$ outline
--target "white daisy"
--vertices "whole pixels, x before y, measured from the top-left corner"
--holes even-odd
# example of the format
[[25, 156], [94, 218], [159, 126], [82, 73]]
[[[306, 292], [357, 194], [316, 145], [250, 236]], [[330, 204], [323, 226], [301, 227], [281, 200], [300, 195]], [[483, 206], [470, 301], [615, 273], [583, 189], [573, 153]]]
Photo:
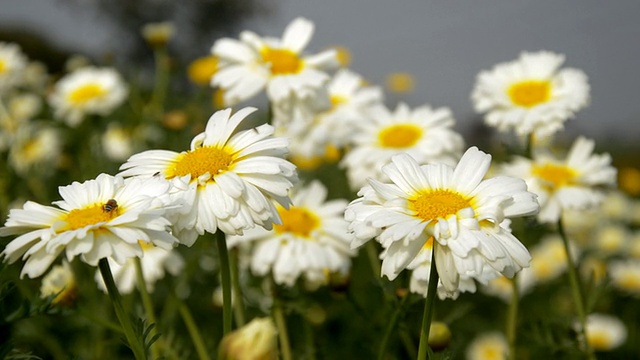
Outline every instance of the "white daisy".
[[131, 132], [116, 123], [110, 123], [107, 128], [107, 130], [103, 133], [101, 138], [102, 148], [107, 158], [114, 161], [121, 161], [126, 159], [134, 153], [134, 139]]
[[[184, 259], [173, 249], [167, 249], [155, 246], [149, 243], [139, 242], [143, 250], [143, 254], [140, 258], [141, 265], [146, 287], [149, 292], [153, 292], [155, 283], [165, 277], [165, 270], [174, 276], [178, 275], [184, 267]], [[135, 259], [128, 259], [124, 264], [120, 264], [110, 258], [107, 258], [113, 275], [114, 280], [118, 289], [121, 294], [127, 294], [133, 292], [136, 287], [137, 283]], [[102, 291], [107, 292], [107, 290], [100, 272], [96, 272], [95, 279], [99, 287]]]
[[598, 155], [592, 154], [595, 145], [594, 141], [579, 137], [574, 143], [565, 160], [560, 160], [545, 152], [534, 153], [533, 160], [521, 157], [517, 158], [511, 163], [503, 166], [503, 172], [508, 175], [524, 178], [530, 190], [537, 194], [541, 208], [537, 218], [542, 223], [557, 222], [564, 209], [578, 209], [583, 210], [600, 204], [605, 195], [596, 187], [614, 185], [616, 180], [616, 169], [611, 166], [611, 158], [608, 154]]
[[12, 43], [0, 42], [0, 95], [20, 84], [23, 79], [23, 73], [27, 65], [28, 61], [26, 57], [22, 52], [19, 45]]
[[229, 236], [228, 241], [230, 246], [250, 242], [254, 244], [250, 266], [255, 275], [265, 275], [271, 272], [276, 283], [292, 286], [301, 275], [306, 281], [316, 285], [328, 283], [328, 274], [335, 273], [347, 274], [351, 264], [351, 256], [356, 254], [349, 247], [350, 236], [347, 230], [347, 223], [342, 216], [348, 201], [339, 199], [326, 201], [327, 190], [319, 181], [313, 181], [308, 186], [292, 191], [292, 205], [288, 210], [278, 205], [278, 211], [282, 220], [282, 225], [275, 225], [272, 231], [256, 228], [246, 232], [243, 236]]
[[224, 96], [226, 104], [233, 104], [248, 99], [266, 88], [267, 95], [272, 102], [278, 102], [292, 95], [303, 98], [314, 95], [330, 78], [325, 69], [337, 66], [336, 50], [328, 50], [312, 56], [303, 56], [302, 52], [311, 39], [314, 29], [314, 24], [305, 18], [296, 18], [287, 26], [281, 39], [269, 37], [262, 37], [250, 31], [243, 31], [240, 35], [240, 40], [225, 38], [216, 41], [212, 48], [212, 53], [219, 58], [218, 70], [212, 79], [212, 85], [222, 88], [224, 92]]
[[350, 185], [353, 189], [357, 189], [365, 185], [368, 177], [387, 181], [381, 169], [384, 164], [388, 163], [392, 156], [401, 153], [407, 153], [420, 163], [434, 163], [439, 162], [454, 166], [463, 150], [463, 138], [451, 128], [455, 122], [449, 109], [445, 108], [433, 109], [427, 105], [421, 106], [412, 110], [405, 103], [400, 103], [393, 113], [383, 105], [374, 106], [369, 109], [368, 115], [370, 120], [359, 122], [352, 132], [352, 148], [346, 155], [341, 164], [346, 169]]
[[586, 322], [586, 336], [588, 344], [596, 351], [610, 351], [622, 345], [627, 339], [627, 330], [623, 322], [617, 318], [609, 315], [596, 313], [588, 315]]
[[636, 296], [640, 295], [640, 260], [634, 259], [629, 260], [622, 260], [611, 262], [609, 265], [608, 270], [612, 285], [617, 289]]
[[61, 118], [70, 126], [77, 126], [87, 114], [107, 115], [123, 103], [127, 96], [128, 92], [126, 85], [116, 70], [109, 68], [86, 67], [77, 70], [65, 76], [56, 83], [53, 91], [49, 98], [49, 102], [54, 109], [56, 117]]
[[[567, 256], [562, 239], [559, 235], [551, 235], [543, 237], [540, 242], [533, 247], [530, 252], [532, 257], [529, 269], [536, 282], [547, 282], [555, 279], [567, 270], [568, 263]], [[575, 262], [579, 257], [579, 249], [570, 242], [570, 251]]]
[[482, 334], [476, 337], [469, 345], [466, 352], [466, 360], [502, 360], [508, 358], [509, 350], [509, 345], [504, 335], [498, 332], [491, 332]]
[[69, 305], [73, 304], [77, 296], [78, 290], [74, 274], [68, 262], [67, 261], [63, 261], [62, 265], [56, 265], [43, 277], [40, 289], [40, 295], [42, 299], [53, 295], [52, 304], [58, 304]]
[[63, 200], [54, 202], [57, 207], [44, 206], [30, 201], [26, 202], [22, 209], [12, 209], [4, 227], [0, 229], [0, 236], [5, 236], [23, 233], [8, 244], [1, 254], [11, 263], [21, 258], [26, 261], [20, 276], [37, 277], [44, 273], [59, 254], [64, 253], [69, 261], [79, 254], [84, 262], [96, 267], [99, 260], [106, 257], [112, 257], [117, 263], [122, 263], [128, 258], [142, 256], [143, 250], [138, 241], [149, 242], [169, 250], [178, 240], [166, 231], [170, 223], [164, 216], [167, 209], [169, 182], [158, 178], [146, 179], [124, 179], [104, 174], [100, 174], [96, 179], [60, 187], [59, 192]]
[[28, 124], [18, 129], [13, 140], [9, 153], [9, 163], [19, 175], [26, 175], [28, 171], [35, 168], [44, 172], [50, 172], [54, 170], [62, 149], [61, 137], [56, 129]]
[[533, 133], [538, 136], [545, 137], [563, 128], [565, 121], [574, 116], [575, 112], [586, 106], [589, 100], [589, 87], [586, 75], [580, 70], [568, 68], [560, 69], [564, 59], [563, 55], [543, 51], [534, 53], [523, 52], [517, 60], [496, 65], [491, 71], [482, 71], [478, 76], [476, 85], [471, 96], [476, 111], [486, 113], [485, 120], [487, 125], [495, 127], [500, 131], [514, 130], [519, 135], [527, 135]]
[[361, 189], [358, 198], [348, 206], [345, 215], [355, 236], [351, 245], [357, 247], [374, 237], [388, 250], [382, 264], [382, 273], [392, 280], [413, 261], [428, 239], [434, 237], [436, 268], [446, 292], [456, 292], [460, 277], [482, 277], [487, 265], [496, 271], [510, 277], [530, 262], [530, 256], [525, 247], [507, 230], [499, 226], [505, 218], [534, 214], [538, 209], [535, 195], [527, 192], [524, 180], [503, 176], [482, 180], [490, 166], [491, 156], [473, 147], [466, 151], [455, 168], [442, 164], [419, 165], [411, 156], [404, 154], [394, 156], [391, 163], [383, 167], [382, 171], [393, 183], [387, 184], [369, 178], [369, 185]]
[[231, 109], [219, 110], [211, 116], [204, 131], [192, 140], [190, 150], [181, 152], [162, 150], [151, 150], [136, 154], [120, 167], [122, 176], [152, 176], [157, 173], [174, 182], [173, 196], [183, 199], [186, 205], [183, 213], [177, 213], [173, 222], [176, 233], [183, 243], [190, 246], [198, 236], [205, 232], [214, 233], [219, 229], [228, 234], [238, 234], [257, 225], [271, 229], [273, 223], [280, 224], [280, 218], [272, 200], [276, 200], [282, 207], [289, 207], [288, 191], [297, 178], [294, 165], [283, 159], [287, 152], [287, 139], [273, 137], [274, 128], [268, 124], [235, 133], [237, 127], [256, 108], [243, 108], [231, 116]]
[[[327, 147], [342, 148], [346, 146], [357, 129], [357, 124], [368, 121], [367, 109], [377, 104], [381, 104], [383, 98], [381, 89], [377, 87], [365, 87], [362, 77], [346, 69], [342, 69], [336, 73], [327, 86], [327, 94], [322, 94], [326, 99], [313, 98], [309, 101], [320, 102], [325, 105], [305, 116], [303, 108], [288, 113], [282, 119], [283, 113], [279, 111], [274, 111], [274, 123], [277, 132], [292, 139], [290, 148], [292, 155], [305, 158], [313, 158], [323, 156]], [[307, 110], [313, 106], [302, 105]]]

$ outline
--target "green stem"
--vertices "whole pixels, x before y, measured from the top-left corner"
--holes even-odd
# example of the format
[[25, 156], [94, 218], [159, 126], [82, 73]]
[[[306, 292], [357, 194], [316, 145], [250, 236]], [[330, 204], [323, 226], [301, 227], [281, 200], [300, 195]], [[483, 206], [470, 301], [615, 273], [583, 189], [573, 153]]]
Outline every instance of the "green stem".
[[121, 297], [113, 278], [108, 262], [106, 258], [99, 259], [99, 267], [101, 275], [105, 283], [110, 298], [117, 316], [130, 347], [133, 352], [136, 359], [138, 360], [147, 358], [146, 355], [144, 345], [139, 341], [129, 317], [122, 304]]
[[166, 47], [160, 47], [155, 49], [154, 53], [155, 63], [155, 83], [150, 104], [152, 113], [156, 116], [160, 116], [164, 109], [164, 104], [169, 82], [169, 57], [167, 53]]
[[231, 332], [232, 326], [232, 307], [231, 290], [230, 268], [229, 255], [227, 246], [225, 233], [218, 229], [216, 236], [216, 240], [218, 249], [220, 265], [220, 271], [223, 294], [223, 334], [225, 335]]
[[433, 312], [435, 296], [437, 292], [437, 287], [439, 279], [436, 266], [435, 251], [435, 243], [432, 249], [432, 251], [430, 274], [426, 300], [424, 309], [422, 326], [417, 360], [426, 359], [429, 346], [428, 343], [430, 328]]
[[368, 241], [365, 246], [367, 254], [373, 274], [378, 279], [381, 275], [381, 266], [376, 247], [374, 242]]
[[196, 324], [192, 315], [185, 303], [178, 296], [173, 295], [177, 302], [178, 310], [186, 326], [197, 353], [200, 360], [210, 360], [209, 353], [207, 350], [201, 335]]
[[[157, 326], [158, 326], [154, 311], [153, 304], [149, 293], [146, 284], [140, 258], [136, 257], [134, 260], [135, 265], [137, 286], [140, 293], [141, 298], [146, 317], [147, 317], [147, 326], [154, 324], [156, 325], [150, 330], [149, 336], [152, 338], [157, 334]], [[158, 348], [160, 339], [152, 344], [150, 350], [152, 359], [157, 359], [159, 356], [159, 350]]]
[[278, 331], [278, 335], [280, 343], [280, 348], [282, 355], [282, 360], [291, 360], [292, 358], [291, 349], [287, 331], [286, 323], [280, 300], [278, 299], [277, 290], [275, 283], [272, 283], [273, 300], [272, 315]]
[[399, 304], [390, 319], [384, 335], [380, 344], [378, 352], [378, 359], [381, 360], [385, 359], [386, 349], [390, 338], [392, 333], [396, 326], [396, 324], [400, 315], [404, 310], [404, 304], [410, 296], [406, 295]]
[[242, 291], [239, 278], [238, 257], [238, 248], [231, 249], [230, 255], [231, 277], [233, 292], [233, 297], [234, 299], [233, 304], [234, 314], [237, 328], [242, 327], [245, 323], [244, 308]]
[[313, 330], [311, 325], [307, 319], [305, 319], [304, 324], [305, 335], [305, 339], [306, 359], [312, 360], [316, 359], [315, 353], [316, 353]]
[[511, 300], [509, 305], [507, 321], [506, 330], [507, 337], [509, 345], [509, 359], [516, 359], [516, 352], [517, 324], [519, 301], [519, 294], [517, 281], [517, 277], [515, 275], [511, 282], [512, 287], [512, 291]]
[[558, 222], [558, 231], [560, 236], [561, 236], [566, 254], [568, 266], [568, 273], [574, 302], [580, 325], [579, 334], [580, 340], [584, 347], [583, 351], [584, 351], [588, 359], [595, 359], [595, 356], [586, 338], [586, 310], [582, 293], [580, 281], [578, 274], [578, 272], [571, 253], [568, 240], [563, 228], [562, 219], [560, 218]]

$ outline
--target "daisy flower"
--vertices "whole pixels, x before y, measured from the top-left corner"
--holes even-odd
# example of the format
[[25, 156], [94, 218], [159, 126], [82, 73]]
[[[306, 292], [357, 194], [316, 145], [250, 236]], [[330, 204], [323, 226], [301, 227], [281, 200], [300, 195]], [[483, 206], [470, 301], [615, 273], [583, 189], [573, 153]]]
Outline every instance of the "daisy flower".
[[612, 285], [616, 288], [629, 294], [636, 295], [640, 295], [640, 261], [636, 259], [628, 260], [615, 261], [610, 264], [608, 270]]
[[124, 179], [104, 174], [101, 174], [95, 179], [58, 188], [62, 199], [53, 203], [58, 207], [45, 206], [29, 201], [25, 203], [22, 209], [12, 209], [4, 227], [0, 229], [0, 237], [23, 233], [8, 244], [1, 254], [8, 262], [13, 263], [20, 258], [26, 260], [21, 275], [32, 278], [42, 275], [60, 254], [64, 253], [68, 261], [79, 255], [81, 260], [95, 267], [101, 258], [112, 257], [117, 263], [123, 263], [127, 258], [143, 256], [143, 250], [140, 241], [169, 249], [179, 242], [167, 230], [170, 223], [164, 216], [167, 210], [169, 182], [157, 178], [147, 179]]
[[210, 118], [204, 131], [192, 140], [190, 150], [181, 152], [162, 150], [151, 150], [132, 155], [120, 168], [122, 176], [153, 176], [157, 174], [173, 182], [172, 196], [182, 199], [185, 204], [184, 211], [175, 213], [173, 218], [174, 230], [184, 244], [191, 246], [197, 237], [205, 232], [214, 233], [219, 229], [228, 234], [238, 234], [257, 225], [270, 229], [273, 223], [280, 224], [280, 218], [272, 200], [286, 208], [289, 204], [288, 191], [297, 179], [294, 165], [283, 159], [287, 152], [287, 139], [273, 137], [274, 128], [268, 124], [235, 133], [236, 129], [247, 116], [258, 109], [244, 108], [231, 115], [231, 109], [217, 111]]
[[302, 52], [311, 39], [314, 31], [314, 24], [305, 18], [296, 18], [287, 26], [281, 39], [269, 37], [262, 37], [250, 31], [245, 31], [240, 34], [240, 40], [225, 38], [216, 41], [212, 48], [212, 53], [219, 59], [218, 70], [212, 79], [212, 85], [222, 88], [224, 92], [224, 96], [226, 104], [233, 104], [250, 98], [266, 88], [266, 92], [271, 102], [278, 102], [290, 96], [302, 98], [314, 95], [329, 80], [329, 76], [324, 70], [337, 66], [336, 52], [332, 49], [310, 56], [304, 56]]
[[[568, 263], [567, 256], [562, 239], [559, 235], [550, 235], [545, 237], [531, 249], [531, 254], [532, 258], [529, 269], [536, 282], [548, 282], [558, 277], [567, 270]], [[579, 257], [579, 249], [570, 241], [570, 252], [575, 262]]]
[[74, 274], [68, 262], [64, 261], [61, 265], [54, 266], [42, 279], [40, 290], [40, 295], [42, 299], [53, 295], [52, 304], [72, 305], [77, 297], [78, 293], [78, 290]]
[[445, 291], [456, 292], [461, 277], [482, 278], [487, 266], [504, 275], [511, 277], [518, 271], [529, 264], [530, 256], [526, 248], [506, 229], [500, 226], [505, 218], [535, 214], [538, 209], [535, 195], [528, 192], [524, 180], [503, 176], [482, 180], [490, 166], [491, 156], [473, 147], [466, 151], [455, 168], [442, 164], [419, 165], [409, 154], [397, 154], [382, 170], [392, 183], [383, 183], [374, 179], [369, 179], [369, 185], [362, 188], [358, 194], [361, 197], [351, 202], [345, 211], [345, 218], [351, 223], [349, 229], [355, 234], [350, 246], [357, 247], [375, 237], [387, 251], [382, 263], [382, 274], [392, 280], [414, 260], [429, 238], [433, 237], [436, 267]]
[[352, 132], [352, 148], [346, 155], [341, 164], [347, 170], [347, 174], [350, 185], [355, 190], [365, 185], [368, 177], [385, 180], [381, 167], [389, 162], [392, 156], [401, 153], [407, 153], [420, 163], [440, 162], [450, 165], [454, 165], [462, 152], [463, 146], [463, 138], [451, 128], [455, 122], [449, 109], [445, 108], [434, 109], [427, 105], [413, 109], [401, 102], [393, 113], [383, 105], [373, 106], [368, 113], [369, 121], [359, 122]]
[[500, 360], [508, 358], [509, 350], [509, 345], [504, 335], [498, 332], [484, 333], [480, 335], [473, 340], [467, 349], [466, 356], [466, 360]]
[[17, 44], [4, 42], [0, 42], [0, 94], [4, 93], [8, 90], [20, 84], [23, 76], [23, 72], [27, 65], [28, 61], [26, 57], [22, 52], [20, 48]]
[[[143, 254], [140, 258], [142, 272], [148, 292], [153, 292], [156, 281], [163, 279], [167, 270], [173, 276], [178, 275], [184, 267], [184, 259], [173, 249], [167, 249], [155, 246], [149, 243], [139, 242], [143, 250]], [[124, 264], [120, 264], [108, 257], [109, 265], [113, 275], [114, 280], [118, 289], [121, 294], [127, 294], [133, 292], [137, 284], [135, 258], [128, 259]], [[107, 292], [107, 290], [100, 272], [96, 272], [95, 279], [99, 287], [102, 291]]]
[[126, 98], [128, 93], [127, 87], [121, 77], [114, 69], [108, 68], [83, 67], [67, 75], [57, 82], [48, 100], [54, 109], [56, 117], [64, 119], [69, 126], [76, 126], [81, 123], [85, 115], [94, 114], [105, 116], [111, 113], [114, 109], [122, 104]]
[[594, 155], [593, 150], [595, 145], [594, 141], [579, 137], [574, 143], [565, 160], [560, 160], [545, 152], [534, 153], [532, 160], [520, 157], [516, 158], [512, 163], [504, 165], [502, 170], [505, 174], [525, 179], [530, 190], [537, 194], [541, 209], [538, 215], [538, 221], [545, 223], [557, 222], [565, 209], [575, 209], [584, 210], [600, 204], [605, 195], [596, 187], [614, 185], [616, 180], [616, 170], [611, 165], [611, 158], [608, 154]]
[[307, 282], [317, 285], [328, 283], [328, 274], [335, 273], [348, 274], [351, 262], [351, 257], [355, 255], [349, 246], [350, 235], [347, 230], [347, 223], [342, 216], [348, 201], [339, 199], [326, 201], [327, 189], [318, 181], [313, 181], [308, 186], [292, 191], [292, 206], [288, 209], [278, 205], [278, 211], [283, 224], [273, 226], [273, 231], [257, 228], [247, 231], [243, 236], [228, 236], [228, 242], [231, 247], [250, 242], [254, 244], [250, 265], [254, 274], [262, 276], [271, 272], [276, 283], [292, 286], [301, 275]]
[[501, 132], [513, 130], [519, 135], [527, 135], [533, 133], [540, 137], [546, 137], [563, 128], [565, 121], [574, 116], [575, 112], [586, 106], [589, 100], [589, 87], [586, 75], [580, 70], [569, 68], [560, 69], [565, 56], [546, 51], [534, 52], [523, 52], [517, 60], [496, 65], [491, 71], [482, 71], [478, 76], [476, 84], [471, 96], [476, 112], [485, 113], [485, 124], [496, 128]]
[[56, 129], [28, 124], [18, 129], [16, 133], [9, 151], [9, 162], [18, 174], [25, 176], [32, 169], [42, 170], [44, 173], [52, 171], [62, 151], [62, 142], [59, 133]]
[[610, 351], [622, 345], [627, 340], [627, 330], [622, 321], [615, 317], [608, 315], [595, 313], [588, 316], [586, 322], [586, 335], [587, 341], [592, 348], [597, 351]]

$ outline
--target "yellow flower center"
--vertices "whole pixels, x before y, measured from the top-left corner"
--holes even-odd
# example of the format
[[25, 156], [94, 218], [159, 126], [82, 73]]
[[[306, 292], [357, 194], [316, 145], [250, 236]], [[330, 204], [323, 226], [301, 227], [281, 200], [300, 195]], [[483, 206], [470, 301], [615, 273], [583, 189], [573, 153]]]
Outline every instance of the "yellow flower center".
[[110, 211], [107, 211], [102, 203], [96, 203], [98, 204], [91, 205], [84, 208], [71, 210], [62, 220], [67, 224], [57, 232], [61, 232], [80, 229], [86, 226], [93, 225], [104, 222], [107, 222], [119, 215], [121, 207], [119, 206], [114, 208]]
[[307, 209], [298, 207], [292, 207], [288, 210], [279, 207], [278, 210], [282, 221], [282, 225], [274, 225], [274, 228], [277, 233], [289, 232], [301, 237], [309, 238], [311, 232], [319, 227], [320, 221], [316, 215]]
[[1, 74], [7, 71], [7, 67], [4, 60], [0, 59], [0, 74]]
[[260, 52], [264, 62], [271, 64], [271, 73], [274, 75], [281, 75], [294, 74], [300, 72], [303, 67], [303, 63], [296, 53], [286, 49], [273, 49], [265, 46]]
[[333, 108], [335, 108], [340, 105], [346, 102], [347, 100], [347, 98], [343, 96], [337, 95], [333, 95], [331, 96], [330, 97], [330, 101]]
[[611, 342], [609, 337], [606, 333], [600, 332], [587, 332], [587, 341], [591, 347], [595, 350], [609, 350], [611, 346]]
[[495, 346], [487, 346], [483, 351], [482, 357], [483, 359], [492, 360], [501, 360], [505, 358], [501, 348]]
[[434, 220], [440, 218], [445, 219], [451, 215], [455, 215], [460, 210], [471, 206], [468, 200], [458, 193], [450, 190], [442, 189], [435, 190], [430, 190], [421, 194], [415, 199], [410, 201], [412, 204], [417, 216], [418, 217], [426, 221]]
[[214, 56], [205, 56], [207, 57], [202, 57], [195, 60], [188, 66], [187, 72], [189, 79], [194, 83], [198, 85], [209, 85], [212, 77], [216, 73], [218, 66], [218, 58]]
[[574, 170], [566, 166], [556, 164], [548, 163], [546, 164], [538, 165], [534, 165], [532, 169], [532, 174], [548, 183], [548, 185], [555, 189], [564, 186], [571, 184], [574, 180], [578, 174]]
[[76, 89], [69, 93], [68, 98], [69, 102], [76, 105], [81, 105], [89, 101], [100, 97], [104, 95], [105, 91], [100, 85], [96, 84], [87, 84]]
[[640, 290], [640, 278], [634, 274], [629, 273], [631, 274], [625, 274], [619, 278], [616, 282], [619, 287], [625, 290], [630, 291], [636, 292]]
[[508, 88], [507, 92], [512, 102], [516, 105], [529, 108], [536, 106], [549, 100], [551, 93], [551, 85], [549, 81], [545, 80], [528, 80], [513, 84]]
[[212, 176], [211, 181], [218, 174], [227, 170], [234, 159], [230, 154], [223, 149], [207, 146], [203, 146], [187, 152], [180, 154], [176, 161], [166, 171], [166, 177], [169, 179], [178, 176], [184, 176], [190, 173], [192, 181], [202, 175], [208, 173]]
[[394, 148], [405, 148], [413, 146], [422, 136], [423, 130], [418, 126], [411, 124], [397, 124], [385, 128], [381, 131], [378, 136], [381, 147]]

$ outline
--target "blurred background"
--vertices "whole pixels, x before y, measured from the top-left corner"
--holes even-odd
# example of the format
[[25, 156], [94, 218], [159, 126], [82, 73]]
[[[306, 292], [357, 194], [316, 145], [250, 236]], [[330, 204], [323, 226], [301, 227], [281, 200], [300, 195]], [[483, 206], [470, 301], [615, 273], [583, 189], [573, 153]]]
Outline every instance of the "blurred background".
[[521, 51], [549, 50], [567, 55], [565, 66], [579, 68], [587, 73], [591, 85], [592, 103], [567, 124], [567, 131], [563, 134], [569, 141], [579, 134], [597, 139], [600, 148], [627, 151], [638, 148], [640, 103], [637, 99], [640, 80], [638, 65], [640, 29], [640, 1], [620, 0], [604, 4], [596, 0], [574, 1], [478, 1], [452, 0], [444, 2], [419, 0], [395, 2], [382, 0], [302, 0], [137, 0], [1, 0], [0, 40], [19, 42], [29, 57], [46, 62], [51, 73], [61, 69], [69, 55], [81, 53], [99, 64], [114, 64], [122, 71], [153, 71], [153, 56], [140, 35], [140, 27], [148, 22], [173, 21], [178, 31], [169, 48], [176, 60], [186, 63], [208, 52], [215, 39], [224, 36], [236, 36], [244, 28], [266, 35], [279, 36], [287, 24], [296, 16], [305, 16], [316, 23], [316, 31], [308, 50], [315, 52], [330, 46], [344, 46], [351, 55], [350, 67], [374, 84], [385, 85], [392, 74], [408, 75], [405, 89], [387, 96], [394, 108], [397, 101], [404, 101], [415, 107], [425, 103], [451, 108], [458, 122], [457, 127], [471, 144], [470, 133], [479, 138], [486, 131], [479, 116], [474, 114], [469, 98], [477, 73], [498, 63], [516, 59]]

